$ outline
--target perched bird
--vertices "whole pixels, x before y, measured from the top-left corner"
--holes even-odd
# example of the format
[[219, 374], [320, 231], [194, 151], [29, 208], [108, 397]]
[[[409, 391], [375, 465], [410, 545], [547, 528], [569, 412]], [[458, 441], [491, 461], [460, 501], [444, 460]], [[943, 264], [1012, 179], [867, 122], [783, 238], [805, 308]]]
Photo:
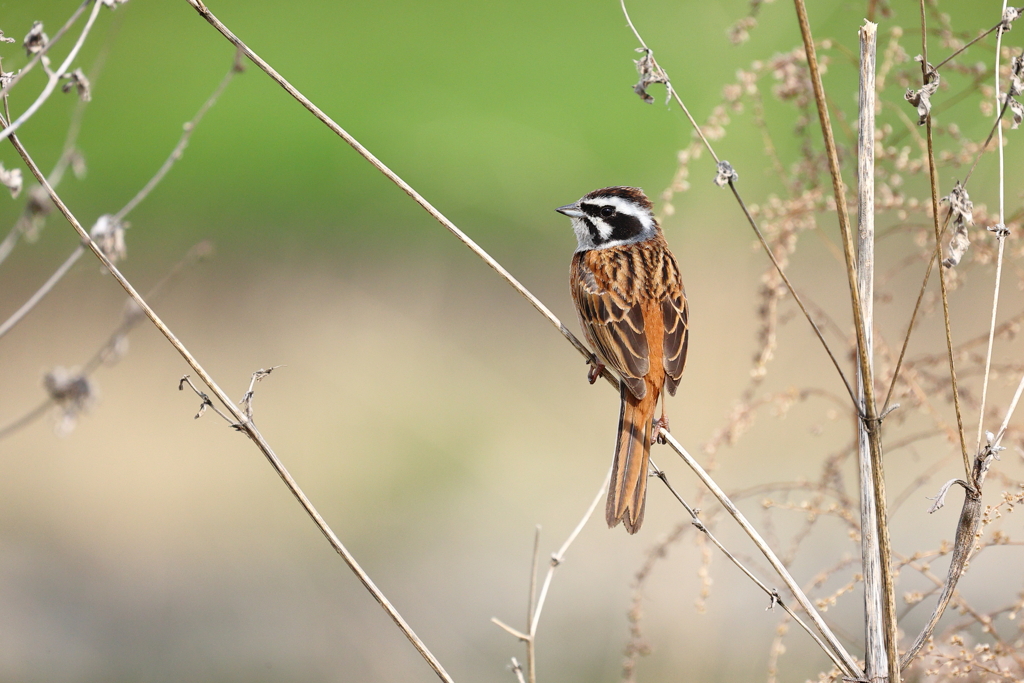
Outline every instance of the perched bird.
[[684, 367], [688, 341], [688, 313], [686, 296], [675, 259], [652, 212], [652, 205], [641, 189], [629, 187], [610, 187], [589, 192], [578, 201], [555, 210], [571, 218], [578, 244], [571, 265], [570, 288], [584, 334], [595, 351], [589, 374], [590, 383], [595, 382], [607, 365], [616, 371], [620, 378], [621, 407], [615, 451], [605, 517], [610, 528], [622, 522], [630, 534], [636, 533], [643, 522], [650, 447], [660, 427], [668, 427], [663, 404], [661, 419], [654, 421], [655, 408], [664, 387], [674, 396]]

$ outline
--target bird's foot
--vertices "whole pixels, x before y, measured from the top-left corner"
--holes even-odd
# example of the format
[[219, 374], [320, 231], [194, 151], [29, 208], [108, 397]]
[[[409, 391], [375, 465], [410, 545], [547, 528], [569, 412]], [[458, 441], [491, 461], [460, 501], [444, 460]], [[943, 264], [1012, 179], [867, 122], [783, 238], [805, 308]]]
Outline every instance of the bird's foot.
[[587, 364], [591, 366], [587, 374], [588, 382], [592, 385], [600, 378], [604, 371], [606, 366], [600, 362], [595, 354], [591, 354], [590, 358], [587, 360]]
[[663, 444], [668, 443], [661, 431], [662, 429], [666, 432], [670, 431], [668, 418], [663, 414], [661, 417], [653, 421], [652, 426], [652, 437], [651, 441], [653, 446], [654, 443]]

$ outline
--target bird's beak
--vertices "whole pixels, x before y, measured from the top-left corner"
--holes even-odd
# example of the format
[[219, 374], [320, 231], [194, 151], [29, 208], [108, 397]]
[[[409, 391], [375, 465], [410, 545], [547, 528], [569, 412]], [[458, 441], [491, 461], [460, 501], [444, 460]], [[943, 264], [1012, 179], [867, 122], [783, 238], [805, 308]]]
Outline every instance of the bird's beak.
[[562, 214], [572, 218], [580, 217], [584, 216], [584, 212], [580, 211], [578, 203], [574, 203], [557, 208], [556, 211]]

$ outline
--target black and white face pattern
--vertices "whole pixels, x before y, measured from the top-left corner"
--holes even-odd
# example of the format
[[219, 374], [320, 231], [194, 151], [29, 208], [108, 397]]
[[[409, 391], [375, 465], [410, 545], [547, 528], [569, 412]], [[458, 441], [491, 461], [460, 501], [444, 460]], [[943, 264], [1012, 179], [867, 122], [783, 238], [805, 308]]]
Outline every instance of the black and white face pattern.
[[640, 189], [629, 187], [609, 187], [589, 193], [575, 203], [555, 209], [560, 213], [569, 216], [578, 242], [577, 252], [607, 248], [640, 242], [654, 237], [657, 231], [657, 225], [653, 215], [651, 203]]

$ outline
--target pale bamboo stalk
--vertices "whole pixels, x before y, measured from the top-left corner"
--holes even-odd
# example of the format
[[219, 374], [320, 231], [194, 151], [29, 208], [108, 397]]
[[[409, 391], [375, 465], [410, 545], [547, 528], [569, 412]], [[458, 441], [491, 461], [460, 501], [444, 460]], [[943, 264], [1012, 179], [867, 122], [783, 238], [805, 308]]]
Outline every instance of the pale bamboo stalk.
[[[842, 237], [857, 344], [857, 357], [860, 371], [865, 378], [870, 378], [869, 347], [865, 340], [866, 327], [862, 318], [862, 306], [854, 259], [854, 245], [850, 225], [845, 186], [842, 177], [829, 114], [816, 55], [816, 51], [804, 0], [794, 0], [795, 7], [808, 65], [833, 185], [838, 221]], [[894, 576], [891, 565], [891, 550], [887, 524], [884, 480], [882, 476], [882, 457], [880, 437], [880, 427], [872, 382], [863, 382], [864, 397], [864, 409], [859, 418], [868, 432], [873, 468], [874, 496], [877, 513], [879, 553], [883, 599], [886, 648], [890, 683], [900, 683], [897, 618], [896, 614]]]
[[[874, 215], [875, 189], [874, 178], [875, 114], [875, 79], [877, 24], [866, 22], [859, 32], [860, 44], [860, 61], [858, 139], [858, 220], [857, 272], [869, 374], [866, 380], [858, 366], [857, 384], [862, 413], [866, 413], [864, 384], [874, 383], [873, 344], [873, 307], [875, 226]], [[871, 436], [863, 421], [858, 420], [858, 458], [860, 477], [861, 552], [864, 581], [865, 629], [865, 676], [870, 682], [884, 681], [888, 675], [884, 627], [884, 611], [878, 531], [878, 519], [874, 488], [875, 474], [871, 451]]]

